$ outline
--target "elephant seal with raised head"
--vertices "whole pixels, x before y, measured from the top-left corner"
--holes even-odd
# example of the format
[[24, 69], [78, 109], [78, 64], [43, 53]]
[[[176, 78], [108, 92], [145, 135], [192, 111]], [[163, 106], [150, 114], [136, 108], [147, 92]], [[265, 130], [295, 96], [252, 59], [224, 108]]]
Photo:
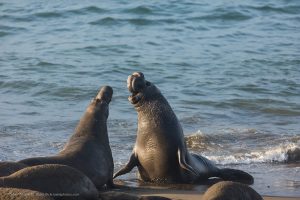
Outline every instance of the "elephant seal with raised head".
[[69, 140], [61, 152], [54, 156], [29, 158], [18, 162], [30, 166], [48, 164], [61, 164], [70, 166], [75, 168], [82, 172], [91, 179], [98, 189], [100, 189], [106, 184], [107, 187], [113, 186], [113, 173], [114, 167], [111, 149], [109, 144], [109, 140], [107, 130], [107, 120], [109, 113], [109, 104], [111, 100], [113, 92], [112, 88], [109, 86], [102, 87], [97, 95], [88, 106], [84, 115], [77, 126], [74, 133]]
[[28, 189], [44, 193], [47, 196], [53, 197], [55, 199], [70, 199], [83, 200], [92, 199], [96, 200], [98, 197], [98, 191], [92, 181], [88, 177], [78, 170], [71, 167], [65, 165], [51, 164], [47, 164], [24, 168], [8, 176], [0, 178], [0, 187]]
[[204, 181], [211, 177], [218, 177], [227, 180], [238, 181], [250, 184], [253, 184], [253, 177], [247, 173], [239, 170], [229, 169], [219, 169], [207, 159], [201, 156], [195, 154], [189, 153], [185, 143], [183, 131], [181, 126], [175, 114], [167, 101], [156, 86], [152, 83], [146, 80], [142, 72], [135, 72], [127, 79], [127, 86], [132, 95], [128, 98], [135, 108], [138, 114], [138, 126], [136, 142], [131, 156], [128, 163], [114, 175], [114, 178], [131, 171], [133, 167], [137, 166], [141, 179], [145, 181], [155, 182], [176, 183], [192, 183]]

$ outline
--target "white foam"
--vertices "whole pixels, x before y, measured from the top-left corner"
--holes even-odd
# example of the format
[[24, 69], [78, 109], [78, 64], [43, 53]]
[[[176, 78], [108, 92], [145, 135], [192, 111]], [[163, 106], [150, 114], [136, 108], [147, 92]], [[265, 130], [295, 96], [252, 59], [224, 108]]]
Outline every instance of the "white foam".
[[240, 154], [242, 153], [234, 153], [230, 155], [203, 155], [206, 157], [217, 164], [225, 165], [230, 164], [240, 164], [261, 163], [267, 163], [286, 162], [288, 157], [287, 152], [290, 150], [294, 150], [300, 146], [299, 144], [294, 143], [291, 143], [287, 144], [281, 144], [277, 146], [259, 150], [255, 150], [248, 153]]

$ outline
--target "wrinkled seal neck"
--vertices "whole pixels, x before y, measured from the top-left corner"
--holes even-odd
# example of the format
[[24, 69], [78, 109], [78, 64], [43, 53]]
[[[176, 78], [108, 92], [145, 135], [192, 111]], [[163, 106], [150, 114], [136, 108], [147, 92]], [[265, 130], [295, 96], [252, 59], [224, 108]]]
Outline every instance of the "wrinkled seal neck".
[[[139, 121], [144, 121], [147, 125], [148, 124], [152, 122], [154, 122], [158, 124], [160, 123], [162, 116], [163, 118], [166, 113], [173, 113], [173, 112], [168, 102], [165, 98], [157, 88], [153, 88], [152, 91], [148, 92], [145, 96], [142, 103], [141, 101], [139, 106], [135, 106], [135, 108], [138, 114], [138, 117]], [[149, 123], [146, 123], [148, 121]]]
[[140, 95], [141, 100], [138, 103], [134, 104], [133, 105], [137, 112], [141, 112], [148, 109], [157, 101], [158, 101], [163, 98], [164, 99], [160, 91], [155, 85], [152, 84], [142, 92], [142, 95]]

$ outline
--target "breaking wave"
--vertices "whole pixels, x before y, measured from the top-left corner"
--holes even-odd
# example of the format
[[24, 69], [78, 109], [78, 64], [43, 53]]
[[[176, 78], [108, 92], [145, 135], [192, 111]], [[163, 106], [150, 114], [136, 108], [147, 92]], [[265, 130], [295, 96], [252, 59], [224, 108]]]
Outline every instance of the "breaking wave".
[[189, 149], [194, 152], [202, 155], [206, 157], [217, 164], [225, 165], [230, 164], [239, 164], [262, 163], [295, 163], [300, 162], [300, 135], [282, 135], [260, 132], [253, 129], [247, 129], [247, 130], [227, 132], [216, 134], [205, 134], [199, 131], [195, 134], [186, 137], [186, 142]]

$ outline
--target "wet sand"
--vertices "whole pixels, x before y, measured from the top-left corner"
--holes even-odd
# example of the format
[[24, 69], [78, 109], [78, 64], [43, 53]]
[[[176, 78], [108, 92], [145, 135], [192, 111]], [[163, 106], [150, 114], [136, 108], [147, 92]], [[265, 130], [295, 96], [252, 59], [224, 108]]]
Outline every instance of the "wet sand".
[[[180, 190], [176, 190], [158, 191], [159, 190], [154, 191], [150, 189], [144, 189], [142, 190], [132, 191], [129, 193], [131, 193], [143, 196], [161, 196], [169, 198], [173, 200], [199, 200], [202, 198], [203, 194], [202, 192], [201, 194], [194, 191]], [[263, 196], [264, 200], [300, 200], [300, 197], [287, 197]], [[125, 192], [129, 192], [130, 191], [123, 191]]]
[[[173, 200], [201, 200], [202, 197], [205, 191], [190, 190], [189, 188], [185, 189], [172, 189], [149, 187], [126, 187], [125, 185], [124, 189], [121, 185], [122, 189], [117, 189], [114, 191], [128, 193], [133, 195], [150, 196], [160, 196], [169, 198]], [[291, 197], [267, 196], [263, 196], [264, 200], [300, 200], [300, 197]]]

